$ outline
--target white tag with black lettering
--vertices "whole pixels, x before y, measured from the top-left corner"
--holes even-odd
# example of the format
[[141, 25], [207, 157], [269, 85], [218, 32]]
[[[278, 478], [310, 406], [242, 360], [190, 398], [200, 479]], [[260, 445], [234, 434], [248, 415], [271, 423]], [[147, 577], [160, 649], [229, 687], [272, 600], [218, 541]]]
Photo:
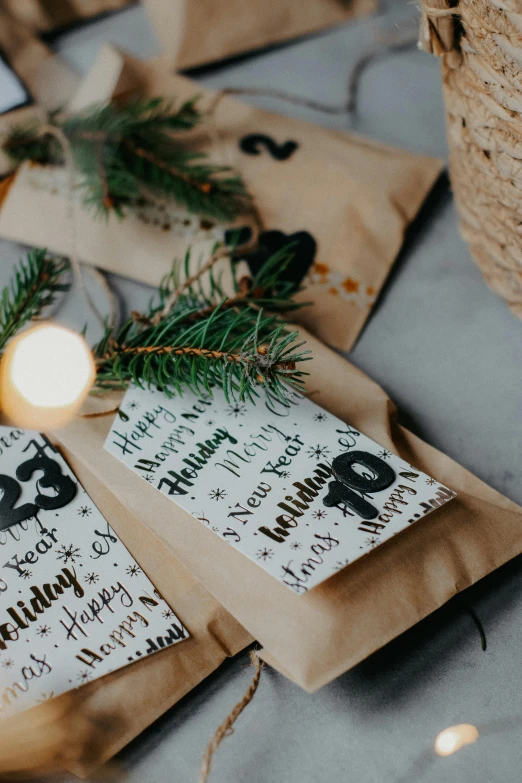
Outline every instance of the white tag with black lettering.
[[260, 401], [256, 404], [228, 404], [220, 390], [211, 397], [185, 393], [183, 397], [168, 398], [160, 392], [133, 387], [128, 390], [104, 447], [140, 476], [297, 593], [303, 593], [454, 497], [455, 493], [307, 399], [294, 394], [288, 408], [276, 401]]
[[44, 435], [9, 427], [0, 428], [0, 719], [70, 690], [188, 637], [187, 631], [103, 517], [64, 460]]

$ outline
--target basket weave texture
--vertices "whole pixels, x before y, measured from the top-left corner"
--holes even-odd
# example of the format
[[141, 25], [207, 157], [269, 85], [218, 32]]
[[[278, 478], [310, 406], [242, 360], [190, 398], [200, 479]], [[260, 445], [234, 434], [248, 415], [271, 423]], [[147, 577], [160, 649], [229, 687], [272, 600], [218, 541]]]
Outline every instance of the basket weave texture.
[[442, 69], [450, 154], [450, 175], [460, 217], [461, 231], [488, 285], [505, 299], [517, 316], [522, 318], [522, 3], [515, 0], [460, 0], [456, 6], [445, 0], [430, 0], [423, 5], [420, 46], [442, 57]]

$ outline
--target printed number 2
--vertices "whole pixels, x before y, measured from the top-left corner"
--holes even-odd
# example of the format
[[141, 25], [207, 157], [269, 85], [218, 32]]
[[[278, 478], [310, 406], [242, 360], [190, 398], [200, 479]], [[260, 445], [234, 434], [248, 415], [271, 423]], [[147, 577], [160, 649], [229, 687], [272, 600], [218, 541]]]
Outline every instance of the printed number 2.
[[251, 134], [242, 138], [239, 143], [240, 148], [245, 154], [252, 155], [260, 155], [263, 147], [268, 151], [272, 158], [279, 161], [283, 161], [289, 159], [298, 148], [297, 142], [289, 140], [282, 144], [278, 144], [274, 139], [267, 135], [261, 134]]
[[[16, 471], [17, 480], [27, 482], [37, 470], [41, 470], [43, 475], [37, 482], [38, 493], [35, 498], [34, 503], [27, 503], [17, 508], [13, 508], [21, 495], [21, 486], [15, 479], [7, 475], [0, 475], [0, 490], [4, 490], [0, 502], [0, 531], [13, 525], [35, 516], [40, 509], [47, 510], [60, 508], [70, 503], [76, 495], [77, 487], [75, 483], [69, 476], [63, 475], [60, 464], [45, 454], [45, 448], [49, 447], [54, 451], [53, 447], [47, 440], [43, 447], [33, 440], [28, 444], [36, 446], [37, 454], [32, 458], [19, 465]], [[53, 488], [57, 494], [51, 496], [41, 493], [39, 488]]]

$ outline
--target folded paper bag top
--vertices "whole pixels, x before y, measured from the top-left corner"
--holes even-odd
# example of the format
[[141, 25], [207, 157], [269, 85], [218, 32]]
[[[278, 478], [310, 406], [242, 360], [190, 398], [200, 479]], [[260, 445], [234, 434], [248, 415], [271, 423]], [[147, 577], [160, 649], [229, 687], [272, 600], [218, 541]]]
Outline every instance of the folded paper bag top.
[[[261, 243], [270, 252], [292, 241], [304, 280], [300, 300], [314, 303], [296, 313], [296, 318], [325, 341], [341, 349], [350, 349], [361, 331], [403, 242], [405, 232], [441, 171], [441, 161], [394, 149], [348, 133], [330, 130], [299, 120], [270, 113], [225, 96], [216, 102], [216, 95], [171, 72], [160, 61], [139, 62], [110, 47], [105, 47], [68, 107], [75, 111], [93, 103], [123, 95], [164, 96], [178, 103], [199, 94], [201, 111], [211, 110], [211, 117], [190, 136], [195, 147], [206, 149], [215, 162], [237, 168], [251, 194], [262, 224]], [[227, 227], [191, 214], [171, 203], [160, 205], [162, 210], [144, 207], [120, 220], [114, 216], [101, 222], [80, 205], [74, 210], [78, 251], [81, 260], [101, 268], [155, 286], [170, 269], [174, 258], [182, 259], [188, 247], [206, 254], [215, 241], [222, 239]], [[63, 169], [35, 167], [23, 164], [5, 196], [0, 213], [0, 236], [70, 255], [68, 177]]]
[[[522, 509], [396, 423], [394, 406], [376, 383], [309, 335], [304, 335], [313, 352], [308, 389], [314, 392], [315, 402], [458, 493], [454, 500], [303, 595], [297, 595], [222, 540], [144, 481], [129, 481], [129, 469], [103, 449], [112, 418], [78, 419], [57, 435], [66, 448], [90, 468], [131, 511], [143, 521], [263, 646], [263, 657], [298, 684], [311, 691], [321, 687], [424, 618], [460, 591], [522, 552]], [[117, 398], [113, 397], [92, 404], [109, 409]]]
[[144, 0], [145, 7], [148, 12], [162, 46], [165, 57], [177, 68], [187, 68], [226, 58], [294, 38], [368, 14], [378, 7], [378, 0], [302, 0], [298, 3], [293, 0], [280, 0], [276, 3], [267, 3], [263, 0], [251, 0], [247, 3], [240, 0]]
[[118, 10], [132, 4], [135, 0], [70, 0], [66, 2], [43, 0], [1, 0], [1, 4], [14, 20], [23, 25], [29, 30], [36, 32], [49, 31], [95, 17], [102, 14]]

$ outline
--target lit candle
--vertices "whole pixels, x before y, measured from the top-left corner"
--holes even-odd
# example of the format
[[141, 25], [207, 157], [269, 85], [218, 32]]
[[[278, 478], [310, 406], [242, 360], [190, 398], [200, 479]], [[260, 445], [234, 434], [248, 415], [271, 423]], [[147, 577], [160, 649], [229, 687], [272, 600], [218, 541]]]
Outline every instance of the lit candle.
[[39, 430], [62, 427], [77, 413], [93, 384], [96, 371], [92, 354], [84, 338], [74, 331], [53, 323], [46, 323], [22, 333], [9, 343], [0, 361], [0, 408], [5, 415], [20, 427]]
[[447, 728], [437, 736], [435, 743], [435, 749], [438, 755], [443, 756], [447, 756], [452, 754], [464, 746], [475, 742], [479, 736], [477, 728], [470, 724], [461, 724]]

